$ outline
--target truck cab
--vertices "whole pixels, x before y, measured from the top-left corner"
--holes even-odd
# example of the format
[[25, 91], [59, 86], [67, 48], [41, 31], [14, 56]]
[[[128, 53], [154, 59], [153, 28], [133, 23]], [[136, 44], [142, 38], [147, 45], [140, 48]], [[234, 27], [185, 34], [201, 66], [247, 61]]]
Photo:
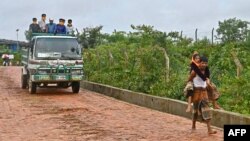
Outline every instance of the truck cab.
[[44, 34], [40, 33], [33, 36], [29, 44], [30, 44], [28, 48], [22, 50], [22, 62], [23, 66], [22, 70], [21, 83], [23, 89], [29, 88], [29, 92], [32, 94], [36, 93], [37, 87], [44, 88], [56, 87], [61, 88], [65, 88], [72, 87], [72, 93], [78, 93], [80, 88], [80, 82], [83, 78], [83, 68], [82, 53], [82, 49], [78, 42], [76, 37], [69, 36], [65, 36]]

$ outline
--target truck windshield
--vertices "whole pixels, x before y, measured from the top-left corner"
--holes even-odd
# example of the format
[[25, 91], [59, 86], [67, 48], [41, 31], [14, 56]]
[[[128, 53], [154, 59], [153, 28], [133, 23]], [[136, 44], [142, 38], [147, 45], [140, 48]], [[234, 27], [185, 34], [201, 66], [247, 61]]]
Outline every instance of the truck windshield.
[[46, 60], [53, 60], [57, 59], [68, 60], [72, 60], [81, 59], [81, 49], [76, 39], [74, 38], [38, 38], [35, 45], [35, 56], [37, 59]]

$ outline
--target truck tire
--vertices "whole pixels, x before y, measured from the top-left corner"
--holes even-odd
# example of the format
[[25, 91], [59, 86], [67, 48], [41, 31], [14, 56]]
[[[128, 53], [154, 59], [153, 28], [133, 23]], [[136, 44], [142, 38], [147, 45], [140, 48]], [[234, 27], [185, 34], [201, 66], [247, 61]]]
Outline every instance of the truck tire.
[[37, 89], [36, 83], [29, 81], [29, 93], [31, 94], [35, 94], [36, 92], [36, 87]]
[[80, 82], [72, 82], [72, 89], [73, 93], [79, 93], [80, 87]]
[[26, 89], [28, 85], [28, 79], [27, 81], [28, 77], [28, 76], [24, 74], [22, 74], [21, 79], [21, 85], [22, 89]]

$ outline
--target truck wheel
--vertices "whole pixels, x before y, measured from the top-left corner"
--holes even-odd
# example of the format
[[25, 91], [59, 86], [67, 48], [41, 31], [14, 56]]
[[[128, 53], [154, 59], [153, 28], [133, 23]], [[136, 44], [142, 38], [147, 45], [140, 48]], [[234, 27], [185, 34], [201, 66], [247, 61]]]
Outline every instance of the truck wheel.
[[72, 89], [73, 93], [79, 93], [80, 87], [80, 82], [72, 82]]
[[36, 92], [36, 86], [37, 88], [36, 83], [29, 81], [29, 93], [31, 94], [35, 94]]
[[28, 85], [28, 83], [27, 78], [28, 80], [27, 75], [23, 74], [22, 73], [21, 80], [21, 85], [22, 89], [26, 89]]

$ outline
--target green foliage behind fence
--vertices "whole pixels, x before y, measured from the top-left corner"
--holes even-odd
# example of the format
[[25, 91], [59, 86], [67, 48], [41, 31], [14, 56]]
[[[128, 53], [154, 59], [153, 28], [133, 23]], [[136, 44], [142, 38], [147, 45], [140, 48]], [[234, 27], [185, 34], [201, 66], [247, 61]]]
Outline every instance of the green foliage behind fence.
[[[86, 49], [84, 52], [84, 66], [87, 80], [110, 85], [139, 92], [142, 92], [154, 95], [168, 97], [182, 100], [186, 100], [183, 95], [183, 91], [189, 72], [189, 64], [192, 53], [196, 50], [209, 58], [209, 65], [211, 72], [211, 79], [218, 87], [221, 93], [220, 103], [224, 109], [245, 114], [250, 114], [250, 83], [248, 79], [250, 76], [250, 64], [249, 49], [245, 47], [245, 44], [228, 44], [223, 46], [219, 45], [213, 46], [209, 45], [204, 47], [204, 44], [194, 44], [187, 46], [180, 46], [170, 41], [164, 48], [166, 50], [170, 60], [170, 69], [166, 70], [166, 66], [165, 62], [164, 53], [155, 46], [150, 45], [142, 47], [138, 44], [133, 43], [129, 44], [122, 42], [117, 42], [110, 44], [102, 44], [93, 49]], [[234, 63], [231, 53], [232, 51], [236, 53], [244, 67], [240, 77], [236, 77], [236, 66]], [[169, 71], [170, 76], [168, 80], [166, 80], [166, 72]]]
[[[217, 86], [221, 94], [219, 102], [225, 110], [237, 112], [250, 115], [250, 54], [250, 32], [248, 27], [249, 22], [234, 18], [231, 18], [220, 22], [216, 30], [217, 34], [212, 36], [221, 42], [215, 45], [213, 39], [211, 43], [207, 37], [194, 43], [192, 38], [182, 37], [182, 32], [172, 31], [168, 33], [155, 30], [153, 26], [145, 25], [131, 25], [132, 31], [128, 33], [114, 30], [113, 34], [101, 33], [103, 26], [91, 27], [83, 28], [83, 33], [76, 35], [84, 49], [84, 66], [86, 79], [90, 81], [106, 84], [122, 88], [154, 95], [161, 96], [183, 100], [186, 100], [183, 94], [183, 89], [186, 83], [190, 69], [189, 65], [191, 60], [192, 52], [197, 51], [202, 55], [208, 56], [209, 62], [209, 66], [211, 73], [211, 79]], [[243, 68], [240, 72], [234, 61], [238, 59]], [[169, 61], [169, 69], [167, 66], [166, 57], [163, 50], [167, 53]], [[28, 32], [26, 32], [26, 39], [30, 39]], [[17, 60], [21, 56], [17, 53]]]

